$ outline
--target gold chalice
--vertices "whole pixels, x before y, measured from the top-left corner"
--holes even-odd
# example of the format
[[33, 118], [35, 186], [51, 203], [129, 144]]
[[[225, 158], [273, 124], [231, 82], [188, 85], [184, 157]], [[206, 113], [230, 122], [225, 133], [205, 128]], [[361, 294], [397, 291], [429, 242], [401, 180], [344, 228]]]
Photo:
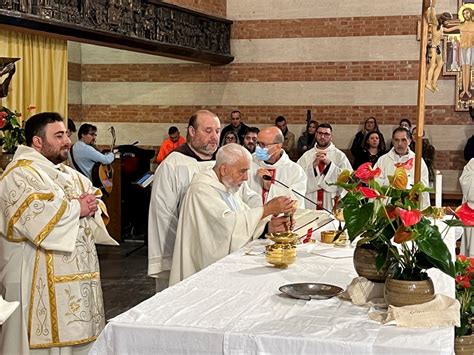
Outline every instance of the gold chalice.
[[298, 234], [288, 231], [287, 232], [275, 233], [270, 233], [266, 234], [266, 237], [275, 243], [267, 246], [266, 247], [266, 258], [267, 262], [279, 268], [285, 268], [289, 265], [295, 262], [296, 258], [296, 245], [298, 238]]

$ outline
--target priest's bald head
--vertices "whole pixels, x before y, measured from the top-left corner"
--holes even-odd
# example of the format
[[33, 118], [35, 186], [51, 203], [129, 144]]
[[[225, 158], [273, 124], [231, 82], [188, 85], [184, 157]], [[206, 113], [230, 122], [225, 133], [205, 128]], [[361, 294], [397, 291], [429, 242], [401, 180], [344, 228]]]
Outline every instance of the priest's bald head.
[[201, 159], [208, 160], [212, 158], [217, 149], [219, 144], [220, 128], [220, 121], [217, 115], [207, 110], [199, 110], [192, 115], [189, 121], [187, 132], [187, 144]]
[[236, 143], [230, 143], [220, 148], [216, 155], [216, 163], [214, 167], [214, 170], [220, 182], [231, 192], [237, 192], [243, 182], [248, 180], [248, 172], [250, 168], [250, 164], [252, 157], [248, 150]]

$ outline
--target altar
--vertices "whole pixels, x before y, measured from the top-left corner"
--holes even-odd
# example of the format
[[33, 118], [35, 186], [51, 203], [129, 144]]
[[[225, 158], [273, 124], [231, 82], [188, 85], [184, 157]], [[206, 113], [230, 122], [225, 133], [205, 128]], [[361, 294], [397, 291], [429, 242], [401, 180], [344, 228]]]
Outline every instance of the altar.
[[[352, 264], [352, 249], [339, 249], [318, 242], [299, 246], [297, 261], [286, 269], [275, 268], [266, 263], [261, 240], [230, 255], [174, 286], [163, 291], [110, 321], [94, 345], [91, 354], [150, 354], [154, 353], [171, 354], [199, 353], [206, 354], [427, 354], [453, 354], [454, 332], [452, 327], [424, 329], [411, 329], [378, 324], [368, 318], [369, 308], [359, 307], [335, 297], [330, 299], [305, 301], [289, 298], [278, 291], [279, 287], [286, 284], [305, 282], [315, 282], [332, 284], [344, 288], [357, 276]], [[454, 280], [436, 270], [431, 270], [430, 275], [435, 283], [436, 292], [454, 297]], [[451, 229], [446, 240], [454, 250], [454, 233]]]

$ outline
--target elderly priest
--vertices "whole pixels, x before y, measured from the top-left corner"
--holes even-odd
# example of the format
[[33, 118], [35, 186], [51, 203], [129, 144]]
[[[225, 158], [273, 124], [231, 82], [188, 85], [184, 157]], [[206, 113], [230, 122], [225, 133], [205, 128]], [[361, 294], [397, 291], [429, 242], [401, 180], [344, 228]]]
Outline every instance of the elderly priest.
[[268, 222], [267, 217], [294, 212], [294, 203], [289, 197], [281, 196], [273, 199], [261, 207], [251, 208], [242, 201], [242, 186], [248, 178], [248, 173], [252, 157], [245, 148], [237, 144], [231, 143], [218, 149], [215, 167], [195, 175], [185, 196], [179, 219], [170, 278], [170, 285], [174, 284], [195, 273], [243, 246], [251, 240], [259, 237], [266, 229], [270, 232], [284, 231], [288, 222], [286, 217], [273, 218]]

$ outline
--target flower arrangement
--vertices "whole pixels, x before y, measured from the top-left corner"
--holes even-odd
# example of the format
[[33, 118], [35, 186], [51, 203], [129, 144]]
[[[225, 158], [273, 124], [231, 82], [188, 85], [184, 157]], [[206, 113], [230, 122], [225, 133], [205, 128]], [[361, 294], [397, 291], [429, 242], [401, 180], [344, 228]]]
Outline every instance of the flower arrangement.
[[14, 112], [5, 107], [1, 107], [0, 112], [0, 144], [2, 147], [2, 151], [8, 153], [14, 153], [18, 145], [25, 143], [25, 134], [21, 118], [21, 113]]
[[[340, 206], [343, 210], [346, 230], [351, 241], [359, 237], [358, 245], [369, 244], [373, 246], [377, 252], [375, 263], [378, 271], [386, 264], [390, 262], [391, 278], [402, 280], [419, 281], [428, 279], [427, 270], [434, 267], [451, 276], [455, 277], [455, 267], [438, 226], [428, 217], [436, 217], [437, 210], [431, 207], [421, 210], [418, 196], [429, 189], [418, 183], [407, 189], [408, 180], [407, 169], [412, 169], [414, 159], [410, 160], [396, 167], [394, 175], [389, 177], [389, 186], [381, 186], [375, 179], [382, 173], [379, 168], [373, 169], [371, 163], [365, 163], [352, 173], [346, 170], [341, 173], [336, 184], [347, 191], [346, 195], [340, 200]], [[461, 225], [474, 224], [474, 211], [465, 204], [456, 212], [455, 219], [461, 219]]]
[[458, 255], [455, 264], [456, 274], [455, 278], [456, 284], [456, 297], [460, 304], [460, 318], [461, 322], [460, 327], [455, 328], [456, 336], [472, 335], [472, 317], [474, 313], [474, 258], [468, 258], [463, 255]]

